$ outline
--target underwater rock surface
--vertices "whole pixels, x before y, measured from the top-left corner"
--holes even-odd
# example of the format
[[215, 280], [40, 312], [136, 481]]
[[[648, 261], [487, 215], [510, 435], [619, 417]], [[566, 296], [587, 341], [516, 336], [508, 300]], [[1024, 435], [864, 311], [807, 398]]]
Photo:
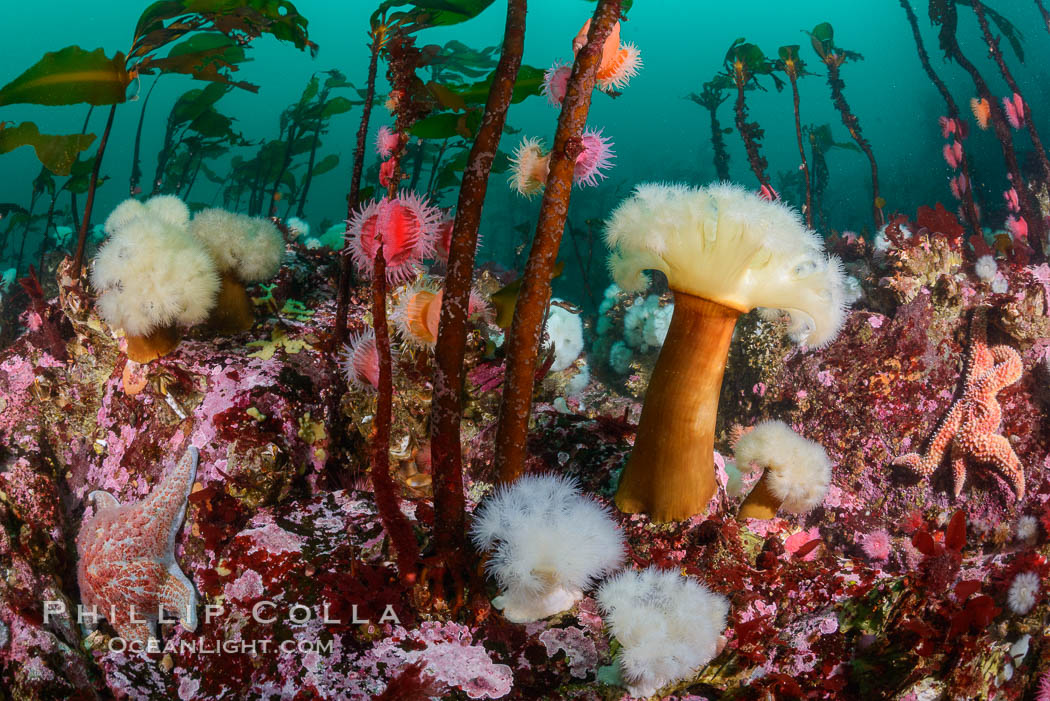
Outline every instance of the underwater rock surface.
[[[60, 274], [61, 295], [0, 357], [0, 437], [8, 447], [0, 480], [0, 675], [16, 698], [272, 698], [277, 697], [382, 698], [620, 698], [616, 661], [592, 592], [567, 612], [533, 624], [511, 624], [478, 597], [458, 613], [422, 613], [412, 589], [401, 582], [370, 491], [364, 487], [363, 439], [369, 422], [367, 393], [357, 389], [340, 398], [321, 348], [332, 320], [330, 273], [320, 254], [295, 244], [275, 285], [254, 290], [260, 319], [249, 333], [221, 340], [191, 333], [172, 354], [147, 367], [129, 363], [105, 325], [81, 303], [81, 291]], [[782, 343], [780, 321], [746, 317], [738, 328], [722, 393], [717, 489], [710, 516], [663, 526], [612, 511], [627, 539], [629, 560], [693, 574], [731, 603], [723, 650], [696, 677], [674, 686], [678, 698], [721, 698], [724, 693], [875, 697], [885, 689], [937, 689], [954, 696], [1019, 698], [1025, 677], [1045, 665], [1044, 596], [1037, 589], [1025, 614], [1011, 614], [1011, 585], [1020, 572], [1047, 574], [1046, 535], [1050, 514], [1046, 467], [1050, 436], [1044, 417], [1047, 342], [1030, 331], [1031, 317], [1010, 311], [1031, 302], [1019, 267], [1010, 294], [998, 294], [959, 266], [940, 271], [906, 299], [878, 302], [880, 291], [907, 275], [886, 261], [888, 276], [865, 278], [865, 297], [836, 340], [821, 349], [796, 349]], [[202, 598], [197, 631], [163, 623], [158, 650], [145, 655], [110, 647], [113, 631], [105, 621], [94, 630], [44, 606], [77, 607], [74, 537], [93, 490], [109, 491], [123, 503], [142, 499], [189, 444], [200, 449], [199, 468], [176, 544], [176, 559]], [[1004, 435], [1024, 466], [1026, 494], [1018, 503], [1009, 483], [981, 464], [970, 465], [960, 497], [952, 497], [951, 467], [945, 463], [927, 481], [891, 463], [901, 454], [920, 450], [959, 394], [970, 336], [969, 311], [988, 309], [988, 342], [1016, 348], [1024, 367], [1022, 378], [998, 392]], [[614, 393], [599, 376], [566, 401], [556, 372], [541, 387], [530, 447], [530, 470], [555, 470], [579, 480], [582, 490], [608, 505], [630, 445], [640, 406], [623, 384]], [[824, 504], [806, 515], [740, 523], [733, 514], [747, 488], [732, 481], [732, 436], [767, 416], [781, 419], [825, 448], [834, 469]], [[421, 533], [433, 518], [426, 463], [411, 446], [424, 434], [399, 412], [393, 442], [404, 513]], [[465, 434], [491, 436], [499, 389], [475, 356]], [[467, 453], [469, 510], [493, 482], [490, 441], [476, 440]], [[67, 334], [67, 361], [57, 360], [47, 324]], [[347, 440], [334, 442], [327, 432], [336, 411], [347, 423]], [[405, 377], [419, 377], [423, 355], [399, 359]], [[405, 396], [406, 408], [426, 398], [421, 380]], [[352, 317], [365, 324], [363, 296], [354, 293]], [[1013, 658], [1024, 635], [1029, 642], [1025, 657]]]

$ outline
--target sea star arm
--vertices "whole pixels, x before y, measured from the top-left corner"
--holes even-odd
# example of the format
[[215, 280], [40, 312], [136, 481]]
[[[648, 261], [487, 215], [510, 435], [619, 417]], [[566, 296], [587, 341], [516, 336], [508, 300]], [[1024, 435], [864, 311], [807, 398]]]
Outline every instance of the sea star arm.
[[957, 498], [961, 493], [966, 481], [966, 471], [965, 454], [961, 447], [958, 443], [953, 442], [951, 449], [951, 460], [953, 483], [953, 492]]
[[134, 623], [126, 621], [112, 624], [114, 629], [120, 637], [124, 639], [125, 643], [138, 643], [144, 646], [148, 645], [149, 641], [156, 638], [156, 629], [155, 622], [151, 620], [146, 622]]
[[987, 344], [987, 311], [983, 308], [979, 308], [974, 311], [970, 328], [970, 345], [966, 371], [963, 380], [963, 387], [967, 388], [974, 384], [978, 379], [990, 370], [995, 362], [992, 351]]
[[196, 610], [197, 596], [193, 584], [174, 563], [169, 569], [160, 598], [161, 603], [165, 610], [176, 612], [180, 617], [180, 621], [184, 629], [188, 631], [195, 631], [198, 623]]
[[927, 479], [937, 468], [940, 464], [962, 419], [963, 413], [957, 402], [952, 408], [939, 425], [930, 441], [929, 446], [924, 456], [914, 453], [903, 455], [894, 460], [893, 464], [908, 468]]
[[1025, 481], [1023, 467], [1013, 448], [1004, 436], [993, 434], [987, 434], [974, 440], [971, 447], [971, 455], [974, 460], [990, 465], [1011, 484], [1018, 500], [1024, 499], [1025, 490]]
[[140, 505], [138, 520], [144, 524], [156, 524], [161, 530], [147, 527], [152, 542], [147, 544], [152, 554], [160, 559], [174, 561], [173, 550], [175, 539], [183, 521], [188, 497], [191, 492], [196, 473], [199, 453], [196, 447], [190, 447], [176, 465]]

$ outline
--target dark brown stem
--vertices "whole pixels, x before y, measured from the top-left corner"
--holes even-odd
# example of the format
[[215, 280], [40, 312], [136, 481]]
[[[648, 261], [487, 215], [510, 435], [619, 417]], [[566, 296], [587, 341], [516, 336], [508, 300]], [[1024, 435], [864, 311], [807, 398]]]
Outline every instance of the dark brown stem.
[[389, 452], [392, 417], [392, 366], [386, 308], [386, 266], [381, 238], [374, 263], [372, 287], [374, 328], [379, 365], [379, 381], [376, 410], [371, 441], [372, 462], [371, 471], [373, 490], [380, 519], [396, 552], [397, 568], [402, 581], [408, 585], [415, 581], [419, 560], [419, 549], [411, 524], [401, 510], [397, 498], [395, 484], [390, 474]]
[[44, 263], [45, 265], [45, 257], [47, 250], [47, 245], [50, 239], [49, 233], [53, 220], [54, 213], [57, 202], [57, 194], [52, 196], [48, 211], [44, 229], [44, 235], [39, 256], [38, 267], [41, 275], [45, 275]]
[[459, 194], [451, 239], [439, 329], [435, 350], [435, 366], [431, 424], [431, 450], [434, 478], [434, 493], [437, 554], [446, 559], [463, 550], [464, 510], [460, 424], [462, 412], [463, 366], [466, 344], [468, 308], [481, 216], [491, 168], [503, 131], [523, 53], [527, 7], [527, 0], [509, 0], [503, 46], [480, 127], [471, 149]]
[[1037, 6], [1043, 19], [1046, 26], [1048, 32], [1050, 32], [1050, 12], [1046, 9], [1042, 0], [1035, 0]]
[[291, 162], [293, 147], [301, 132], [293, 118], [290, 122], [288, 129], [288, 137], [285, 151], [281, 166], [276, 177], [271, 191], [270, 202], [268, 210], [268, 216], [273, 217], [277, 215], [278, 200], [277, 198], [283, 178]]
[[[1022, 94], [1019, 86], [1006, 63], [1000, 47], [1000, 39], [993, 36], [986, 17], [983, 3], [979, 0], [972, 0], [972, 6], [977, 17], [982, 33], [988, 45], [992, 56], [1010, 90], [1015, 94]], [[1029, 102], [1023, 99], [1024, 109], [1025, 126], [1029, 134], [1042, 170], [1042, 177], [1050, 176], [1050, 164], [1036, 127]]]
[[750, 166], [764, 191], [770, 187], [765, 171], [767, 160], [761, 155], [758, 142], [762, 135], [762, 131], [757, 122], [747, 122], [747, 110], [745, 98], [745, 89], [746, 81], [738, 74], [735, 79], [737, 90], [737, 98], [735, 104], [735, 122], [739, 133], [744, 143]]
[[[302, 187], [302, 192], [299, 198], [298, 206], [296, 215], [301, 219], [304, 217], [305, 206], [307, 197], [312, 181], [313, 171], [315, 164], [316, 154], [319, 144], [319, 136], [322, 126], [322, 118], [318, 116], [308, 164]], [[317, 109], [319, 114], [322, 112], [326, 104], [328, 92], [327, 89], [321, 96], [320, 104]]]
[[576, 55], [554, 140], [548, 177], [540, 209], [535, 237], [525, 269], [508, 339], [505, 379], [496, 440], [495, 461], [501, 483], [513, 482], [524, 472], [527, 447], [527, 439], [536, 364], [550, 292], [550, 283], [568, 212], [576, 157], [581, 147], [580, 138], [586, 123], [604, 43], [620, 16], [621, 0], [599, 0], [590, 27], [586, 44]]
[[797, 83], [797, 70], [788, 70], [789, 79], [792, 86], [794, 114], [798, 146], [805, 180], [805, 210], [806, 224], [808, 228], [813, 229], [812, 194], [808, 162], [804, 148], [803, 135], [800, 118], [800, 98]]
[[[961, 114], [957, 104], [946, 85], [934, 70], [931, 63], [923, 41], [916, 16], [908, 0], [899, 0], [906, 14], [915, 40], [919, 58], [924, 70], [945, 101], [948, 117], [962, 125]], [[962, 200], [963, 206], [963, 212], [973, 233], [981, 236], [980, 218], [973, 197], [973, 190], [974, 184], [971, 176], [970, 161], [968, 153], [964, 148], [963, 157], [960, 163], [960, 168], [968, 184]], [[956, 140], [963, 146], [961, 135], [957, 135]]]
[[730, 181], [729, 164], [729, 157], [724, 138], [722, 132], [722, 128], [717, 117], [717, 110], [721, 103], [715, 103], [708, 107], [710, 114], [711, 138], [714, 154], [714, 163], [718, 179], [722, 181]]
[[78, 241], [72, 268], [72, 274], [74, 281], [78, 281], [81, 275], [88, 228], [89, 228], [100, 169], [115, 115], [116, 103], [111, 107], [95, 159], [84, 211], [80, 224], [78, 236]]
[[844, 84], [840, 76], [838, 59], [833, 54], [829, 54], [830, 60], [825, 61], [828, 71], [828, 83], [830, 87], [834, 104], [840, 113], [843, 122], [851, 136], [869, 160], [871, 170], [873, 194], [873, 217], [876, 229], [881, 228], [884, 222], [881, 208], [879, 203], [880, 199], [877, 164], [869, 142], [862, 134], [858, 118], [852, 112], [843, 92]]
[[413, 145], [414, 152], [413, 159], [412, 174], [408, 190], [415, 190], [418, 184], [421, 174], [424, 158], [424, 143], [422, 139], [417, 139]]
[[433, 190], [440, 165], [448, 143], [447, 137], [442, 143], [434, 159], [431, 167], [427, 191], [427, 197], [430, 198], [433, 194]]
[[16, 270], [21, 270], [21, 265], [24, 253], [25, 246], [32, 221], [32, 215], [39, 197], [41, 191], [36, 188], [36, 180], [34, 180], [34, 188], [31, 196], [30, 205], [22, 232], [16, 264]]
[[[360, 125], [358, 130], [350, 188], [347, 198], [347, 219], [350, 219], [359, 202], [361, 178], [365, 153], [365, 147], [370, 117], [375, 95], [375, 86], [379, 53], [383, 40], [381, 32], [373, 32], [372, 40], [367, 88]], [[346, 337], [346, 321], [352, 273], [351, 268], [352, 262], [350, 256], [342, 256], [338, 285], [335, 323], [331, 351], [333, 355], [341, 349]]]

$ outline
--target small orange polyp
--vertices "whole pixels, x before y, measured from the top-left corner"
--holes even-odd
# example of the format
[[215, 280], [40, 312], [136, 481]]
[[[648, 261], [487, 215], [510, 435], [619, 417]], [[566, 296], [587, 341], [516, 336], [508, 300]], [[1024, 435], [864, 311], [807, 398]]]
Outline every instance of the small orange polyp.
[[430, 345], [436, 342], [437, 327], [436, 322], [440, 314], [441, 294], [427, 289], [422, 289], [413, 293], [405, 303], [402, 322], [405, 328], [415, 339], [421, 343]]

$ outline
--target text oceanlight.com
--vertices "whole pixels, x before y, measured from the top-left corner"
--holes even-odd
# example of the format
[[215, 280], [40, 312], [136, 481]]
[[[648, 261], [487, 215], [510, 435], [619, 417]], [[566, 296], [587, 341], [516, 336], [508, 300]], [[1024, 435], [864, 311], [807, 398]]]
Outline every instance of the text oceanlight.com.
[[[249, 641], [242, 640], [220, 641], [199, 639], [193, 640], [169, 641], [162, 649], [157, 640], [151, 638], [148, 643], [127, 641], [120, 637], [110, 639], [109, 649], [116, 652], [129, 651], [194, 653], [199, 654], [234, 654], [238, 653], [263, 654], [270, 652], [330, 652], [332, 642], [293, 640], [278, 642], [268, 639]], [[304, 624], [315, 618], [313, 609], [303, 604], [294, 604], [282, 611], [275, 602], [264, 600], [256, 603], [251, 609], [251, 619], [258, 624], [267, 625], [278, 623]], [[141, 611], [131, 604], [127, 612], [127, 622], [142, 624], [177, 624], [179, 619], [168, 617], [163, 607], [153, 611]], [[117, 620], [117, 612], [114, 606], [108, 612], [92, 606], [76, 605], [76, 622], [81, 625], [96, 627], [100, 619]], [[49, 623], [52, 617], [66, 617], [69, 612], [63, 601], [47, 600], [44, 604], [44, 624]], [[206, 625], [226, 614], [222, 605], [209, 604], [204, 606], [204, 621]], [[328, 603], [324, 603], [317, 617], [321, 624], [340, 625], [345, 621], [331, 616]], [[386, 605], [382, 614], [375, 622], [381, 624], [388, 623], [401, 624], [392, 605]], [[351, 605], [351, 625], [368, 625], [374, 622], [359, 613], [358, 604]], [[184, 611], [186, 619], [192, 619], [193, 610]]]

